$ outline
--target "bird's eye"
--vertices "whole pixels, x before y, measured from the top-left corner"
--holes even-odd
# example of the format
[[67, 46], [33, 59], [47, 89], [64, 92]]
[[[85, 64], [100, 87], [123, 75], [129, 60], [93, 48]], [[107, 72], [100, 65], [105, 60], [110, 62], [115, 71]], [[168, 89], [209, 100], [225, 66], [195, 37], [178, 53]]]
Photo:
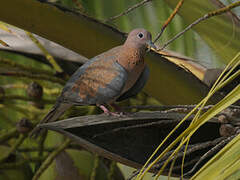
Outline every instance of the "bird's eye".
[[144, 37], [143, 33], [139, 33], [138, 36], [139, 38], [143, 38]]

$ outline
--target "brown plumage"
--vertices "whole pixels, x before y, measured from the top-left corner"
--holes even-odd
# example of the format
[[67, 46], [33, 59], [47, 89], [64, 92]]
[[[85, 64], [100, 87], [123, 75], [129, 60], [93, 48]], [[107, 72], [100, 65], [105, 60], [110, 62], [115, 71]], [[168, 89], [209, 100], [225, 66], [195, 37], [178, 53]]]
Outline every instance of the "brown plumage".
[[[135, 29], [129, 33], [128, 37], [124, 44], [109, 50], [91, 59], [83, 65], [74, 73], [66, 84], [61, 94], [53, 108], [40, 123], [44, 123], [57, 120], [64, 112], [67, 109], [73, 105], [88, 105], [93, 104], [98, 106], [106, 113], [112, 115], [116, 115], [116, 113], [111, 112], [103, 105], [113, 103], [116, 101], [125, 99], [135, 95], [142, 89], [148, 79], [149, 71], [144, 61], [144, 56], [148, 47], [150, 46], [155, 48], [152, 42], [152, 38], [150, 33], [144, 29]], [[38, 135], [39, 131], [39, 127], [36, 127], [32, 134]]]

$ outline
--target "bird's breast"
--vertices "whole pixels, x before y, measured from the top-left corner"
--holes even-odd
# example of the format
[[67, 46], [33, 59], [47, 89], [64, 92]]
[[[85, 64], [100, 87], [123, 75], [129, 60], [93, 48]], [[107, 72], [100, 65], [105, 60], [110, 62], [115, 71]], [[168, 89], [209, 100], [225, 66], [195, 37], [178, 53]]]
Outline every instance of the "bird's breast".
[[123, 93], [124, 93], [128, 90], [135, 84], [143, 70], [144, 70], [145, 64], [143, 60], [139, 61], [141, 62], [131, 62], [132, 64], [127, 68], [128, 74], [128, 78], [126, 82], [125, 86], [122, 92]]

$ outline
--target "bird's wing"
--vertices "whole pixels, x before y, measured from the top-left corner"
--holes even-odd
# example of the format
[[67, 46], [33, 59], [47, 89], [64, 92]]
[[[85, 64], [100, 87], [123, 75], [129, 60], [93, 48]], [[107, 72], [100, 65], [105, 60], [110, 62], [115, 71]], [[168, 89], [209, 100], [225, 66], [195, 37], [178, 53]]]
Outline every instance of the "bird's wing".
[[140, 75], [138, 79], [134, 85], [127, 91], [118, 98], [117, 101], [121, 101], [127, 99], [136, 95], [142, 90], [146, 83], [149, 77], [149, 69], [146, 65], [143, 71]]
[[100, 104], [114, 102], [121, 93], [124, 87], [128, 74], [126, 70], [116, 61], [116, 57], [108, 53], [109, 54], [100, 55], [92, 59], [81, 67], [74, 73], [65, 86], [59, 99], [61, 102], [74, 104], [79, 105]]

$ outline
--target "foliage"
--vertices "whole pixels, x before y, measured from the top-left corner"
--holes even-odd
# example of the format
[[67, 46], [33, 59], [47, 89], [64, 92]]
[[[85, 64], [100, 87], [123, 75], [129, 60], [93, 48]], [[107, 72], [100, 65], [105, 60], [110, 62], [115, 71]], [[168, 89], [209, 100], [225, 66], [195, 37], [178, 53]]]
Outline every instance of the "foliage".
[[[4, 179], [14, 179], [15, 177], [25, 179], [31, 179], [34, 174], [43, 179], [46, 177], [57, 177], [59, 172], [56, 168], [57, 160], [51, 164], [54, 158], [58, 158], [58, 154], [62, 155], [61, 158], [68, 158], [71, 167], [73, 161], [78, 170], [77, 176], [87, 179], [100, 179], [114, 176], [114, 179], [123, 179], [121, 174], [113, 173], [108, 161], [88, 153], [77, 146], [73, 142], [69, 142], [59, 135], [55, 134], [51, 134], [38, 140], [30, 140], [27, 135], [31, 128], [40, 121], [54, 103], [62, 88], [69, 76], [61, 72], [63, 70], [58, 65], [57, 60], [49, 54], [42, 44], [35, 42], [41, 50], [46, 58], [43, 62], [38, 57], [0, 50], [0, 114], [1, 118], [0, 123], [1, 127], [0, 132], [1, 152], [0, 177], [4, 177]], [[196, 59], [201, 63], [208, 67], [218, 67], [230, 61], [239, 51], [239, 21], [233, 19], [232, 21], [223, 15], [197, 25], [194, 29], [184, 34], [184, 36], [170, 44], [169, 50], [173, 50]], [[58, 0], [56, 3], [60, 5], [96, 18], [118, 28], [124, 32], [128, 32], [132, 29], [138, 27], [143, 27], [149, 30], [155, 38], [161, 27], [178, 1], [151, 1], [121, 17], [113, 21], [108, 21], [110, 17], [117, 15], [135, 4], [140, 2], [140, 0], [127, 1], [127, 0], [118, 1], [98, 0]], [[213, 172], [213, 169], [220, 168], [214, 171], [213, 178], [217, 176], [224, 178], [234, 176], [238, 176], [238, 145], [239, 138], [238, 136], [231, 142], [214, 158], [219, 160], [214, 162], [214, 159], [204, 166], [193, 178], [200, 179]], [[156, 44], [160, 46], [194, 20], [204, 14], [216, 8], [215, 4], [205, 1], [199, 1], [195, 0], [184, 4], [179, 13], [169, 25], [160, 40]], [[238, 87], [227, 96], [215, 107], [195, 121], [184, 133], [178, 140], [183, 144], [189, 140], [193, 132], [205, 121], [235, 101], [239, 100], [239, 84]], [[136, 105], [157, 105], [166, 103], [167, 98], [159, 102], [153, 98], [143, 93], [141, 93], [138, 97], [122, 103], [123, 106]], [[84, 107], [76, 107], [67, 112], [63, 118], [84, 115], [100, 113], [95, 107], [86, 106]], [[113, 34], [113, 36], [118, 42], [107, 40], [98, 44], [105, 48], [91, 52], [87, 50], [82, 53], [84, 55], [92, 56], [106, 48], [105, 44], [110, 47], [122, 41], [122, 36]], [[186, 88], [185, 92], [175, 92], [176, 94], [187, 93], [190, 99], [200, 99], [198, 95]], [[31, 89], [33, 82], [43, 89], [43, 95], [31, 95], [39, 92], [39, 89]], [[170, 88], [166, 90], [169, 94], [169, 102], [174, 102], [174, 88]], [[158, 89], [152, 86], [157, 83], [151, 83], [149, 93], [154, 91], [153, 95], [162, 94]], [[155, 64], [150, 61], [153, 72], [160, 71], [156, 67], [162, 66], [155, 62]], [[161, 72], [162, 76], [174, 76], [175, 68], [169, 75], [166, 69], [166, 72]], [[1, 24], [0, 29], [8, 31], [7, 24]], [[171, 87], [182, 86], [182, 84], [176, 81], [176, 84]], [[68, 28], [63, 23], [61, 29]], [[28, 34], [34, 41], [34, 36], [29, 33]], [[4, 42], [0, 42], [1, 45], [8, 46]], [[78, 43], [74, 43], [73, 47], [77, 47]], [[180, 102], [190, 102], [184, 99]], [[229, 164], [227, 170], [225, 163]], [[118, 167], [114, 166], [117, 171], [119, 172]], [[66, 146], [61, 146], [64, 141]], [[64, 15], [69, 16], [68, 11]], [[81, 34], [78, 36], [85, 36], [85, 34]], [[162, 84], [158, 85], [163, 89]], [[44, 168], [48, 168], [44, 173]], [[221, 170], [226, 172], [221, 174]], [[68, 41], [65, 39], [63, 43]], [[80, 50], [76, 48], [72, 50]], [[223, 34], [223, 31], [228, 33]]]

